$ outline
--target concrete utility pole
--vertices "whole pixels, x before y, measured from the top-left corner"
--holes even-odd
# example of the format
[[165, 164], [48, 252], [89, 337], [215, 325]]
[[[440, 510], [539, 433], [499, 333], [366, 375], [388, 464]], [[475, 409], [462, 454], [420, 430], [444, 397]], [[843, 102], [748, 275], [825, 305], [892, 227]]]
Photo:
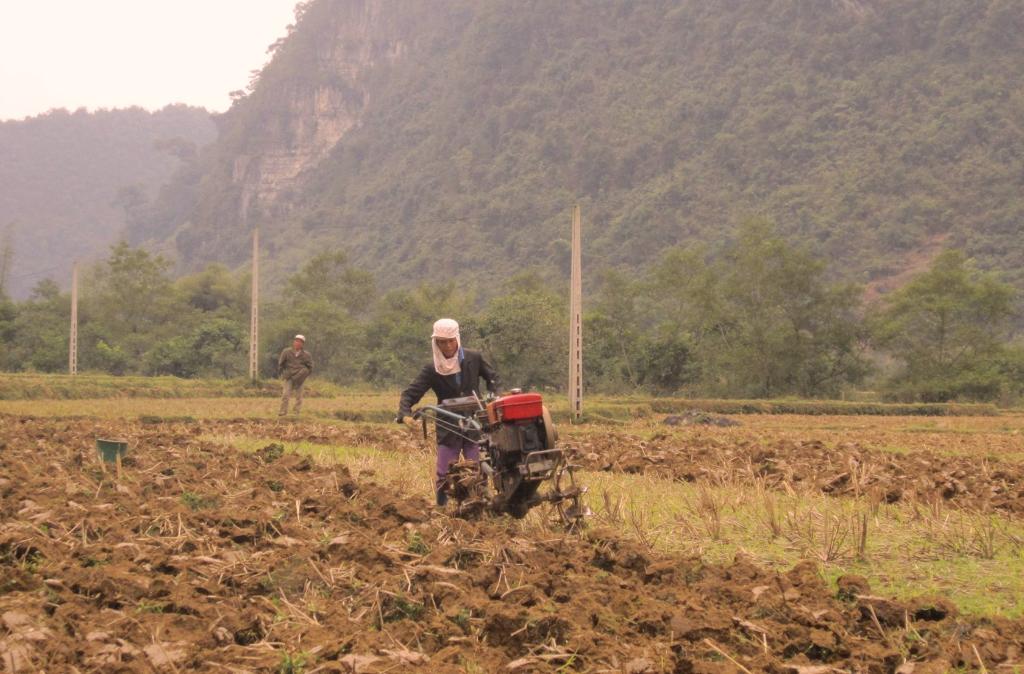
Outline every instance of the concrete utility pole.
[[259, 244], [258, 229], [254, 229], [253, 234], [252, 269], [251, 308], [250, 335], [249, 370], [250, 379], [254, 381], [258, 379], [259, 368], [258, 351], [259, 296]]
[[583, 353], [582, 348], [582, 280], [581, 257], [581, 219], [580, 208], [578, 204], [573, 208], [572, 223], [572, 250], [571, 273], [569, 369], [569, 396], [571, 420], [574, 422], [580, 419], [582, 412]]
[[78, 264], [76, 261], [73, 265], [71, 292], [71, 311], [69, 345], [69, 375], [77, 375], [78, 367]]

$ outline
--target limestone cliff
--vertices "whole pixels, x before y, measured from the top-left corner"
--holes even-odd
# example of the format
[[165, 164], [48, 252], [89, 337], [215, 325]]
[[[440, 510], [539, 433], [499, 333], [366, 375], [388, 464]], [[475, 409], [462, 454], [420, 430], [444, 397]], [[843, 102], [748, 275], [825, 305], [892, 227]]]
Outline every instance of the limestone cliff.
[[[273, 99], [273, 110], [263, 109], [245, 127], [243, 148], [232, 160], [231, 180], [239, 189], [237, 218], [244, 224], [287, 213], [300, 176], [317, 166], [343, 136], [360, 123], [370, 97], [368, 82], [374, 69], [403, 57], [410, 38], [410, 27], [395, 11], [397, 5], [383, 0], [333, 0], [310, 6], [300, 15], [297, 29], [311, 44], [300, 45], [311, 52], [302, 56], [300, 77], [283, 80], [276, 77], [283, 64], [272, 63], [256, 85], [261, 88], [227, 114], [229, 126], [232, 116], [249, 114], [249, 106], [260, 107]], [[287, 63], [298, 58], [287, 52], [294, 46], [285, 43], [280, 58]]]
[[768, 215], [786, 234], [830, 259], [836, 275], [867, 283], [899, 274], [932, 240], [963, 248], [1024, 287], [1024, 247], [1020, 246], [1020, 176], [1024, 174], [1024, 111], [1019, 54], [1024, 53], [1024, 14], [1012, 0], [720, 0], [310, 0], [249, 91], [219, 120], [220, 140], [163, 192], [166, 208], [157, 208], [138, 240], [174, 241], [182, 269], [195, 269], [211, 261], [242, 264], [252, 228], [259, 227], [269, 255], [266, 273], [281, 279], [319, 250], [343, 247], [355, 262], [389, 285], [457, 277], [469, 286], [491, 288], [494, 280], [534, 266], [555, 274], [566, 272], [569, 212], [575, 201], [583, 206], [587, 268], [646, 266], [674, 245], [707, 244], [711, 250], [752, 213]]

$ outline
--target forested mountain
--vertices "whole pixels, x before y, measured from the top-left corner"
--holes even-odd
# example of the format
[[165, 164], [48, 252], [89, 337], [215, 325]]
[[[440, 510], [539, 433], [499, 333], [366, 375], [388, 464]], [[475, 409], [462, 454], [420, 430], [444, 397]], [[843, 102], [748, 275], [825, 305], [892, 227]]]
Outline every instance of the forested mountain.
[[0, 253], [10, 250], [6, 292], [21, 296], [44, 277], [68, 279], [71, 259], [88, 260], [105, 256], [110, 244], [125, 232], [125, 208], [138, 213], [184, 161], [193, 157], [201, 146], [213, 140], [216, 130], [207, 110], [177, 105], [152, 113], [139, 108], [87, 112], [58, 110], [24, 120], [0, 122]]
[[1024, 168], [1024, 15], [1018, 0], [558, 0], [313, 0], [298, 7], [296, 25], [274, 49], [273, 58], [221, 121], [221, 138], [168, 186], [161, 204], [131, 224], [135, 241], [175, 241], [182, 269], [197, 269], [212, 259], [235, 264], [247, 258], [249, 231], [260, 226], [278, 277], [298, 267], [314, 250], [344, 246], [353, 262], [389, 282], [404, 284], [453, 275], [477, 279], [530, 266], [566, 271], [569, 206], [578, 199], [584, 206], [587, 268], [644, 266], [672, 244], [720, 241], [750, 214], [768, 216], [790, 239], [808, 243], [840, 278], [879, 285], [913, 266], [922, 268], [944, 247], [962, 248], [984, 268], [1002, 269], [1018, 287], [1023, 287]]

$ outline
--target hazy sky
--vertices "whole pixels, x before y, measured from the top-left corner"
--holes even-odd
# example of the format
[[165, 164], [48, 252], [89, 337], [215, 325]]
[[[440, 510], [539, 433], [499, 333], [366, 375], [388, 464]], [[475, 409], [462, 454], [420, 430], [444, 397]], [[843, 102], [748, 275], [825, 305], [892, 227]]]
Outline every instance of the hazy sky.
[[250, 71], [261, 67], [267, 59], [266, 47], [285, 34], [297, 0], [0, 0], [0, 119], [22, 118], [60, 107], [68, 109], [137, 106], [153, 109], [180, 102], [222, 111], [229, 105], [228, 92], [246, 87]]

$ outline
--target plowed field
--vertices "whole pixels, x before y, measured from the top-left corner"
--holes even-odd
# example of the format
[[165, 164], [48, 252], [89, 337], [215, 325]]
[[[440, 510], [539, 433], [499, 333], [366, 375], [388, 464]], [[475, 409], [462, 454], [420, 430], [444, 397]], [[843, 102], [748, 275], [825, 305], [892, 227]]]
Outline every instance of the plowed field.
[[[740, 557], [731, 565], [713, 566], [692, 558], [658, 556], [610, 531], [593, 527], [583, 535], [527, 533], [508, 519], [458, 520], [432, 509], [424, 499], [403, 497], [345, 470], [272, 450], [244, 454], [204, 440], [206, 434], [231, 432], [355, 443], [415, 444], [406, 432], [381, 428], [229, 421], [145, 425], [133, 422], [3, 417], [0, 421], [0, 662], [6, 671], [530, 672], [883, 672], [1008, 671], [1024, 666], [1024, 622], [963, 617], [942, 597], [901, 603], [875, 596], [863, 580], [850, 576], [826, 585], [813, 564], [803, 563], [784, 573], [769, 572]], [[1019, 471], [990, 466], [987, 475], [956, 463], [890, 464], [880, 455], [858, 448], [839, 459], [815, 447], [734, 447], [712, 443], [696, 450], [622, 436], [610, 443], [576, 440], [586, 461], [606, 470], [665, 470], [684, 478], [727, 467], [773, 483], [811, 479], [826, 487], [888, 490], [887, 476], [912, 475], [923, 478], [900, 493], [937, 490], [952, 478], [964, 486], [949, 499], [989, 499], [994, 506], [1015, 512], [1021, 500]], [[121, 478], [100, 469], [93, 442], [104, 436], [124, 436], [132, 446]], [[982, 494], [984, 479], [999, 489]]]

